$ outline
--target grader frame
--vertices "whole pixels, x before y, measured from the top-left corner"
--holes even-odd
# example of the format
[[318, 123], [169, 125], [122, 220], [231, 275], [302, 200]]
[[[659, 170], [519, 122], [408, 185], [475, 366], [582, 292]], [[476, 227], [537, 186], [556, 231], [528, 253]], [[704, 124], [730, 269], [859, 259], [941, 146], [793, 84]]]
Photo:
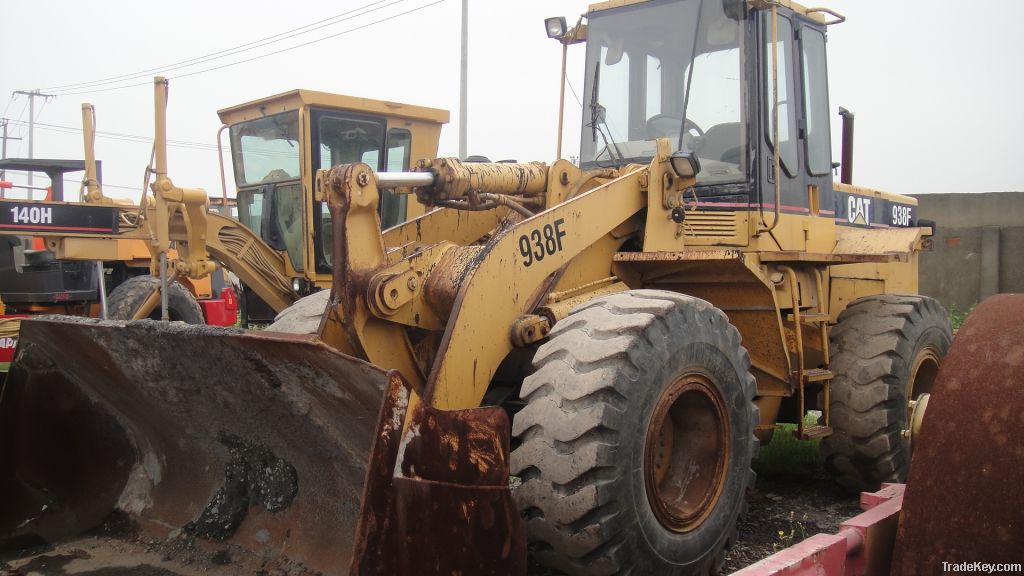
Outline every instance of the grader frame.
[[[224, 130], [244, 131], [252, 122], [270, 115], [285, 115], [292, 119], [293, 132], [280, 137], [293, 139], [296, 173], [267, 183], [245, 181], [246, 161], [274, 165], [274, 151], [261, 150], [260, 134], [238, 134], [232, 147], [239, 193], [251, 201], [253, 192], [268, 187], [264, 202], [268, 211], [289, 210], [296, 213], [293, 238], [275, 240], [261, 230], [259, 209], [243, 206], [244, 216], [257, 212], [242, 223], [227, 214], [228, 203], [226, 182], [220, 199], [221, 213], [211, 211], [211, 202], [204, 190], [178, 187], [169, 177], [167, 155], [167, 102], [169, 83], [160, 76], [154, 80], [155, 135], [153, 181], [137, 207], [104, 195], [97, 176], [95, 157], [95, 110], [91, 104], [82, 104], [86, 173], [82, 180], [82, 202], [0, 200], [5, 215], [9, 210], [44, 211], [55, 216], [49, 220], [14, 222], [10, 228], [0, 225], [2, 233], [30, 233], [46, 239], [46, 246], [60, 260], [117, 261], [129, 250], [150, 254], [150, 270], [152, 277], [173, 277], [188, 285], [209, 275], [219, 262], [241, 279], [245, 286], [276, 313], [284, 309], [301, 296], [330, 285], [331, 273], [316, 257], [322, 243], [320, 222], [314, 222], [318, 196], [314, 188], [313, 157], [336, 150], [313, 122], [312, 116], [339, 123], [355, 117], [365, 125], [408, 135], [392, 160], [381, 141], [372, 150], [375, 168], [382, 168], [389, 159], [406, 168], [413, 158], [435, 155], [441, 126], [449, 116], [442, 110], [298, 89], [220, 110]], [[394, 208], [391, 216], [400, 220], [423, 213], [416, 204]], [[136, 318], [147, 318], [159, 302], [160, 293], [154, 292], [149, 302], [137, 311]], [[276, 192], [283, 187], [295, 188], [300, 193], [286, 196]]]

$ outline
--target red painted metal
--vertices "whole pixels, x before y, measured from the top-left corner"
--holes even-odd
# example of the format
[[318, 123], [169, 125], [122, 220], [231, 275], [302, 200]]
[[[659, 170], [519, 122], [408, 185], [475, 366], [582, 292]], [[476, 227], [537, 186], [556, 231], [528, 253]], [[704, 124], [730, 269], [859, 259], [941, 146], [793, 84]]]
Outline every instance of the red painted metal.
[[887, 484], [878, 492], [861, 494], [861, 505], [865, 512], [843, 523], [836, 534], [818, 534], [735, 573], [734, 576], [855, 576], [887, 573], [904, 493], [904, 484]]
[[[13, 361], [18, 339], [15, 335], [14, 337], [0, 337], [0, 363], [9, 363]], [[9, 319], [26, 318], [26, 315], [0, 315], [0, 319]]]
[[234, 326], [237, 321], [238, 301], [233, 289], [228, 287], [221, 290], [220, 298], [216, 299], [207, 299], [198, 301], [203, 311], [205, 320], [208, 325], [217, 326]]
[[959, 331], [940, 368], [919, 435], [914, 438], [914, 450], [907, 484], [906, 505], [901, 522], [892, 574], [938, 574], [955, 570], [949, 566], [978, 563], [1024, 565], [1024, 449], [1020, 440], [1024, 422], [1024, 387], [1021, 380], [1024, 356], [1024, 294], [1003, 294], [986, 299], [971, 313]]

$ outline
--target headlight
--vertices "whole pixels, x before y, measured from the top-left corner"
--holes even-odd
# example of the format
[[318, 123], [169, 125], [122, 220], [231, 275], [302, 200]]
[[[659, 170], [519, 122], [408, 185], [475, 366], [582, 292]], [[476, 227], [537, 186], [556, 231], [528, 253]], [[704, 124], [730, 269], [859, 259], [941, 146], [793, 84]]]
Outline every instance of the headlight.
[[565, 17], [553, 17], [545, 19], [545, 26], [547, 35], [549, 38], [560, 39], [566, 34], [567, 28]]
[[684, 151], [677, 151], [671, 155], [669, 159], [674, 171], [679, 177], [686, 178], [691, 178], [696, 176], [700, 171], [700, 166], [698, 158], [692, 152]]

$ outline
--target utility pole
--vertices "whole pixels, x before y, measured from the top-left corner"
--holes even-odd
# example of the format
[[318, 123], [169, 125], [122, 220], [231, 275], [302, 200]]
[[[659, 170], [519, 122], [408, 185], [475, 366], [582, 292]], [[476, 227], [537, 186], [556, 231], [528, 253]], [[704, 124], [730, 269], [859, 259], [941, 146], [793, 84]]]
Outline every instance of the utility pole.
[[[7, 140], [21, 140], [21, 138], [8, 136], [8, 121], [5, 117], [0, 120], [0, 128], [2, 128], [2, 136], [0, 136], [0, 141], [2, 141], [2, 158], [7, 159]], [[0, 167], [0, 181], [6, 181], [6, 170]], [[0, 199], [5, 198], [4, 188], [0, 188]]]
[[464, 160], [467, 156], [467, 99], [468, 91], [467, 87], [468, 81], [468, 0], [462, 0], [461, 46], [460, 102], [459, 119], [459, 158]]
[[[52, 98], [56, 98], [56, 95], [43, 93], [38, 89], [30, 91], [14, 91], [13, 94], [20, 94], [29, 97], [29, 109], [30, 113], [29, 120], [29, 128], [28, 143], [29, 149], [28, 156], [29, 160], [33, 158], [35, 111], [34, 103], [36, 97], [43, 97], [47, 101]], [[27, 179], [28, 187], [28, 199], [32, 200], [33, 171], [29, 170]]]

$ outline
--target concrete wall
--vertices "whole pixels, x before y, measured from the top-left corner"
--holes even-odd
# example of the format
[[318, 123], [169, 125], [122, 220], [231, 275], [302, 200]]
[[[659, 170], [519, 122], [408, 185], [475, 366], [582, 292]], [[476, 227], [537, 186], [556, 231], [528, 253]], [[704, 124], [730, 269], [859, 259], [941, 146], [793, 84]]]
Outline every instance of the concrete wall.
[[997, 293], [1024, 292], [1024, 257], [1021, 250], [1024, 245], [1024, 192], [994, 192], [967, 194], [927, 194], [913, 195], [919, 200], [919, 218], [934, 220], [937, 224], [933, 250], [922, 254], [920, 261], [920, 291], [941, 301], [947, 308], [954, 307], [960, 311], [966, 311], [982, 299]]

